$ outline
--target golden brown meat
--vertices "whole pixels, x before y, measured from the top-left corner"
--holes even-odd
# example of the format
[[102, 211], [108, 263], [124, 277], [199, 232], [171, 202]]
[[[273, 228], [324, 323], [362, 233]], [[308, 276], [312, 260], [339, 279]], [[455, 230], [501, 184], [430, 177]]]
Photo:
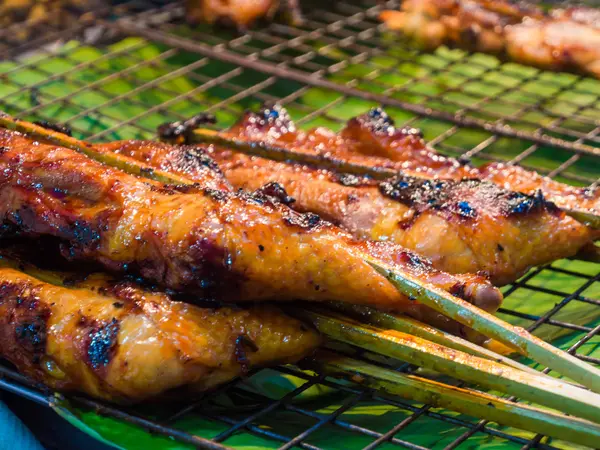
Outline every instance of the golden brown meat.
[[[120, 403], [130, 403], [156, 397], [169, 397], [211, 389], [244, 373], [250, 368], [298, 361], [316, 348], [319, 343], [318, 335], [298, 321], [273, 308], [259, 307], [244, 309], [225, 307], [217, 309], [199, 307], [171, 300], [166, 294], [146, 291], [130, 282], [117, 282], [102, 274], [93, 275], [67, 288], [56, 284], [49, 284], [15, 269], [12, 262], [4, 257], [0, 258], [0, 356], [10, 361], [25, 375], [54, 389], [79, 392]], [[45, 272], [43, 276], [60, 281], [61, 275]]]
[[[243, 29], [249, 27], [258, 20], [264, 18], [271, 19], [281, 6], [281, 0], [186, 0], [187, 18], [192, 22], [199, 22], [231, 24]], [[292, 20], [299, 21], [300, 17], [298, 5], [298, 0], [284, 0], [285, 6], [290, 13]]]
[[391, 118], [380, 108], [372, 109], [369, 113], [349, 120], [345, 128], [338, 133], [322, 127], [306, 131], [298, 130], [283, 107], [275, 106], [270, 108], [265, 108], [258, 114], [249, 113], [237, 124], [229, 130], [218, 134], [225, 137], [238, 139], [248, 142], [259, 142], [288, 149], [300, 153], [306, 153], [375, 168], [391, 169], [419, 177], [448, 179], [477, 178], [491, 181], [503, 188], [531, 195], [541, 191], [544, 197], [561, 208], [587, 211], [600, 216], [600, 189], [595, 190], [567, 185], [519, 167], [501, 163], [490, 163], [478, 168], [438, 153], [426, 144], [418, 130], [411, 128], [396, 128]]
[[532, 6], [507, 1], [475, 0], [407, 0], [402, 3], [402, 11], [385, 11], [379, 16], [389, 29], [398, 30], [424, 47], [434, 49], [446, 43], [470, 50], [505, 55], [515, 61], [547, 69], [560, 70], [576, 70], [600, 77], [600, 23], [598, 11], [590, 8], [557, 9], [548, 14]]
[[[282, 163], [245, 155], [221, 148], [210, 148], [208, 153], [219, 164], [229, 181], [237, 188], [256, 190], [270, 183], [279, 183], [295, 201], [291, 206], [302, 212], [312, 212], [350, 231], [359, 239], [372, 239], [399, 244], [429, 258], [437, 268], [451, 273], [486, 272], [495, 284], [504, 284], [513, 281], [531, 267], [573, 255], [584, 245], [591, 242], [590, 231], [539, 196], [531, 196], [504, 190], [491, 183], [471, 179], [459, 181], [421, 180], [406, 175], [382, 182], [350, 175], [339, 175], [326, 170], [317, 170], [300, 164]], [[152, 152], [140, 145], [114, 143], [110, 149], [148, 163], [154, 167], [177, 172], [199, 180], [204, 176], [201, 171], [197, 176], [183, 166], [176, 170], [179, 161], [186, 161], [190, 146], [160, 148], [154, 145]], [[294, 126], [283, 110], [281, 120], [276, 119], [273, 109], [265, 109], [258, 114], [247, 114], [242, 123], [230, 130], [237, 136], [245, 136], [245, 130], [262, 128], [263, 134], [274, 136], [280, 129], [293, 130]], [[314, 146], [318, 142], [307, 139], [304, 144]], [[322, 146], [323, 151], [332, 147]]]
[[[363, 258], [367, 255], [464, 297], [487, 310], [496, 310], [502, 295], [484, 279], [474, 275], [453, 276], [433, 269], [428, 262], [396, 245], [355, 241], [346, 233], [312, 214], [298, 214], [280, 203], [287, 197], [275, 189], [250, 195], [205, 187], [201, 184], [186, 187], [168, 186], [134, 177], [91, 160], [71, 150], [34, 141], [18, 133], [0, 130], [0, 215], [4, 222], [31, 236], [50, 235], [63, 239], [63, 253], [69, 258], [94, 260], [113, 270], [135, 272], [166, 287], [191, 291], [202, 297], [233, 301], [266, 300], [335, 300], [405, 311], [424, 320], [437, 323], [439, 316], [399, 293], [386, 278], [378, 274]], [[137, 143], [151, 150], [155, 142]]]

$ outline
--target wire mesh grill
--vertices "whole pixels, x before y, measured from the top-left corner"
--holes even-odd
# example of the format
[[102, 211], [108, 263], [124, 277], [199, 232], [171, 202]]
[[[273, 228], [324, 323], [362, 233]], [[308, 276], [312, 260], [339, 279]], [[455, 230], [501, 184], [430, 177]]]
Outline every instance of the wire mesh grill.
[[[376, 17], [382, 7], [397, 7], [397, 2], [380, 3], [364, 0], [307, 9], [306, 21], [300, 28], [275, 23], [243, 35], [184, 24], [184, 10], [179, 2], [132, 1], [119, 6], [120, 19], [112, 20], [115, 10], [100, 11], [92, 20], [57, 29], [49, 26], [26, 44], [16, 43], [12, 34], [4, 31], [0, 37], [0, 50], [5, 58], [0, 63], [0, 108], [20, 118], [67, 123], [78, 136], [93, 140], [154, 138], [156, 127], [166, 121], [184, 119], [201, 112], [214, 112], [221, 126], [231, 125], [243, 110], [268, 102], [282, 102], [301, 127], [327, 126], [338, 130], [347, 119], [382, 101], [399, 124], [422, 128], [426, 138], [443, 153], [470, 159], [475, 163], [498, 160], [531, 168], [571, 184], [594, 185], [600, 175], [600, 81], [569, 74], [554, 74], [444, 48], [432, 54], [421, 53], [398, 42], [397, 36], [385, 34]], [[510, 448], [569, 448], [567, 444], [408, 401], [386, 398], [366, 389], [285, 366], [276, 370], [294, 379], [293, 387], [274, 400], [249, 390], [237, 381], [189, 406], [173, 407], [151, 415], [142, 409], [118, 410], [83, 397], [69, 398], [80, 406], [133, 423], [191, 445], [204, 448], [234, 447], [242, 434], [253, 434], [264, 448], [334, 448], [343, 437], [351, 437], [356, 448], [450, 448], [476, 446], [491, 439]], [[599, 365], [600, 323], [600, 271], [597, 265], [575, 261], [561, 261], [535, 269], [504, 290], [506, 301], [499, 315], [560, 344], [583, 360]], [[44, 404], [54, 401], [53, 394], [33, 385], [11, 369], [1, 367], [0, 387]], [[209, 432], [201, 437], [180, 423], [184, 419], [201, 421]], [[297, 402], [298, 398], [313, 390], [331, 392], [311, 402]], [[364, 410], [377, 411], [388, 417], [385, 421], [366, 417]], [[231, 408], [220, 403], [223, 396], [246, 408]], [[414, 370], [405, 364], [389, 362], [397, 370]], [[422, 435], [432, 434], [425, 446]]]

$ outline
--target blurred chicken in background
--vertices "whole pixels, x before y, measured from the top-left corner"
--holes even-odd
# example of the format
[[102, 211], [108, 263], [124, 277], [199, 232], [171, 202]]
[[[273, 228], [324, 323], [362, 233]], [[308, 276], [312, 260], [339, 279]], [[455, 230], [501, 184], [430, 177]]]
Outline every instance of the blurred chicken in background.
[[281, 11], [288, 16], [289, 20], [293, 23], [297, 23], [301, 21], [301, 17], [298, 2], [298, 0], [187, 0], [186, 5], [188, 12], [188, 17], [191, 22], [197, 22], [217, 23], [229, 26], [234, 26], [241, 30], [249, 27], [257, 21], [264, 18], [268, 19], [272, 19], [277, 12]]

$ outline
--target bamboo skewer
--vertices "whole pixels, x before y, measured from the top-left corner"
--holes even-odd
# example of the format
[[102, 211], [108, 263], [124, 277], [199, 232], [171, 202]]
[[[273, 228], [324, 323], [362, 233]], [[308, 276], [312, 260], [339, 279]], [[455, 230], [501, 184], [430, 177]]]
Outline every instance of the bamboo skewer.
[[153, 168], [150, 166], [128, 157], [120, 155], [111, 155], [96, 151], [92, 144], [29, 122], [18, 120], [0, 112], [0, 126], [32, 136], [46, 141], [50, 143], [77, 151], [97, 161], [124, 171], [128, 173], [147, 178], [160, 182], [170, 184], [193, 184], [189, 180], [174, 174]]
[[[192, 143], [211, 144], [227, 147], [243, 153], [281, 162], [293, 162], [311, 165], [344, 173], [348, 173], [356, 175], [365, 175], [377, 180], [383, 180], [398, 175], [397, 170], [381, 167], [373, 167], [341, 160], [325, 155], [316, 155], [308, 151], [294, 151], [260, 141], [244, 141], [226, 132], [219, 132], [212, 130], [199, 128], [199, 129], [190, 130], [186, 136]], [[568, 215], [589, 227], [595, 229], [600, 229], [600, 216], [594, 214], [584, 210], [575, 210], [563, 208], [562, 210]]]
[[596, 447], [600, 441], [600, 425], [581, 419], [567, 416], [562, 414], [512, 402], [505, 399], [470, 389], [460, 388], [419, 377], [400, 373], [328, 352], [319, 352], [313, 363], [316, 369], [332, 377], [345, 379], [382, 392], [387, 396], [393, 395], [418, 402], [447, 409], [501, 424], [569, 441], [576, 444], [592, 447]]
[[334, 313], [330, 314], [297, 309], [291, 309], [296, 316], [310, 321], [321, 332], [328, 337], [386, 356], [404, 361], [448, 375], [456, 379], [466, 381], [521, 398], [580, 417], [595, 421], [600, 421], [600, 395], [553, 378], [521, 371], [502, 364], [448, 348], [424, 339], [393, 330], [381, 330], [355, 322]]
[[[596, 392], [600, 392], [600, 370], [560, 350], [533, 336], [523, 329], [515, 327], [459, 298], [453, 296], [447, 292], [423, 282], [408, 274], [399, 274], [381, 262], [365, 254], [363, 258], [390, 281], [401, 293], [422, 302], [452, 319], [477, 331], [486, 336], [497, 340], [538, 362], [556, 370], [564, 375]], [[186, 185], [194, 184], [191, 180], [165, 172], [156, 170], [135, 160], [118, 155], [99, 152], [90, 144], [51, 130], [27, 122], [14, 119], [4, 114], [0, 119], [0, 125], [83, 153], [93, 159], [133, 174], [165, 182]]]
[[561, 350], [534, 336], [521, 327], [516, 327], [481, 309], [436, 287], [432, 285], [428, 290], [424, 290], [419, 280], [408, 274], [401, 275], [378, 261], [370, 260], [370, 264], [383, 275], [402, 292], [450, 318], [508, 346], [519, 353], [532, 359], [537, 362], [549, 367], [596, 392], [600, 392], [600, 370], [568, 353]]
[[518, 362], [506, 356], [501, 355], [467, 340], [438, 329], [404, 315], [381, 311], [362, 305], [353, 305], [334, 301], [330, 306], [334, 310], [345, 314], [350, 317], [359, 317], [363, 321], [377, 328], [394, 330], [425, 339], [432, 342], [482, 358], [504, 364], [516, 369], [536, 375], [543, 375], [542, 373], [524, 364]]
[[[498, 397], [477, 391], [448, 385], [412, 375], [403, 374], [326, 351], [320, 351], [309, 365], [318, 367], [319, 371], [333, 377], [348, 379], [363, 386], [377, 390], [384, 395], [394, 395], [448, 409], [505, 425], [523, 429], [566, 440], [581, 445], [593, 446], [600, 438], [600, 426], [581, 418], [566, 416], [562, 414], [512, 402]], [[67, 274], [39, 269], [33, 265], [22, 263], [4, 255], [0, 259], [0, 267], [10, 267], [52, 284], [63, 286]]]

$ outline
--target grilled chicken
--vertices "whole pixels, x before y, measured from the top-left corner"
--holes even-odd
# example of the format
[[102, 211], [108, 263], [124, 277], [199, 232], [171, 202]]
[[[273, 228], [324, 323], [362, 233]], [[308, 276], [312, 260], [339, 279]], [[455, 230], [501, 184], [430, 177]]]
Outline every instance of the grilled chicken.
[[531, 195], [541, 191], [545, 198], [561, 208], [583, 210], [600, 216], [600, 189], [595, 190], [567, 185], [519, 167], [502, 163], [490, 163], [478, 168], [456, 159], [440, 155], [424, 141], [419, 130], [412, 128], [396, 128], [392, 120], [382, 108], [374, 108], [367, 114], [351, 119], [340, 133], [336, 133], [326, 128], [318, 128], [304, 132], [297, 129], [284, 108], [275, 106], [265, 108], [258, 114], [249, 113], [230, 130], [220, 134], [225, 137], [238, 139], [247, 142], [259, 142], [288, 149], [300, 153], [305, 153], [374, 168], [391, 169], [419, 177], [450, 179], [477, 178], [491, 181], [503, 188]]
[[579, 8], [557, 9], [548, 14], [537, 8], [507, 1], [477, 0], [407, 0], [402, 3], [402, 11], [384, 11], [380, 17], [389, 29], [402, 31], [405, 35], [426, 48], [434, 49], [444, 44], [455, 45], [462, 48], [506, 56], [517, 62], [554, 70], [574, 70], [600, 77], [600, 12], [590, 8]]
[[[62, 239], [64, 255], [71, 259], [94, 260], [115, 271], [133, 271], [168, 288], [193, 292], [200, 297], [234, 301], [279, 300], [336, 300], [404, 311], [424, 321], [441, 326], [447, 321], [420, 304], [402, 295], [363, 258], [371, 258], [448, 290], [489, 311], [497, 310], [502, 296], [484, 277], [473, 275], [453, 276], [433, 269], [428, 261], [398, 246], [379, 242], [359, 242], [343, 231], [311, 214], [296, 213], [285, 206], [287, 195], [281, 190], [267, 188], [252, 195], [204, 187], [201, 179], [196, 186], [176, 187], [137, 178], [91, 160], [76, 152], [57, 146], [36, 142], [16, 132], [0, 130], [0, 217], [18, 231], [29, 236], [49, 235]], [[150, 142], [131, 142], [152, 152], [152, 148], [166, 146]], [[204, 171], [204, 163], [193, 156], [189, 161]], [[116, 144], [95, 147], [99, 151], [107, 151]]]
[[[241, 29], [244, 29], [250, 26], [258, 20], [264, 18], [270, 19], [282, 6], [280, 0], [187, 0], [186, 5], [188, 21], [195, 22], [219, 23], [227, 25], [233, 25]], [[284, 0], [285, 8], [289, 11], [291, 18], [294, 22], [300, 22], [300, 17], [298, 0]]]
[[[221, 148], [213, 148], [208, 151], [235, 187], [254, 190], [268, 183], [280, 183], [295, 201], [292, 206], [299, 211], [316, 213], [350, 231], [358, 238], [395, 242], [431, 259], [437, 268], [453, 273], [486, 272], [497, 285], [513, 281], [531, 267], [573, 255], [585, 245], [591, 243], [591, 231], [559, 210], [540, 195], [528, 195], [505, 190], [492, 183], [459, 177], [455, 180], [426, 180], [408, 175], [398, 175], [395, 179], [379, 182], [371, 179], [319, 170], [299, 164], [277, 162], [245, 155]], [[241, 122], [223, 135], [240, 139], [273, 143], [293, 150], [325, 153], [335, 158], [354, 161], [352, 155], [362, 158], [363, 152], [377, 155], [374, 159], [390, 162], [385, 156], [390, 145], [378, 145], [376, 138], [380, 133], [383, 140], [392, 138], [396, 130], [382, 123], [384, 112], [377, 110], [370, 115], [352, 121], [339, 136], [321, 128], [306, 133], [298, 132], [283, 109], [265, 108], [258, 114], [248, 113]], [[132, 157], [172, 170], [172, 164], [186, 160], [187, 147], [171, 147], [169, 152], [178, 151], [178, 156], [157, 149], [153, 154], [124, 145], [118, 151]], [[463, 167], [454, 160], [430, 158], [431, 154], [414, 151], [416, 158], [410, 162], [420, 164], [426, 159], [441, 167], [459, 172]], [[422, 142], [416, 133], [405, 130], [398, 140], [406, 147]]]
[[[17, 270], [14, 263], [2, 255], [0, 262], [0, 356], [11, 362], [25, 375], [54, 389], [79, 392], [120, 403], [131, 403], [151, 398], [173, 396], [210, 389], [245, 373], [252, 367], [295, 362], [310, 353], [320, 342], [318, 335], [298, 321], [271, 307], [236, 308], [203, 308], [171, 300], [166, 294], [146, 291], [131, 282], [116, 281], [103, 274], [90, 275], [83, 281], [69, 283], [68, 288], [57, 283], [51, 284]], [[44, 272], [44, 278], [61, 280], [62, 275]]]

